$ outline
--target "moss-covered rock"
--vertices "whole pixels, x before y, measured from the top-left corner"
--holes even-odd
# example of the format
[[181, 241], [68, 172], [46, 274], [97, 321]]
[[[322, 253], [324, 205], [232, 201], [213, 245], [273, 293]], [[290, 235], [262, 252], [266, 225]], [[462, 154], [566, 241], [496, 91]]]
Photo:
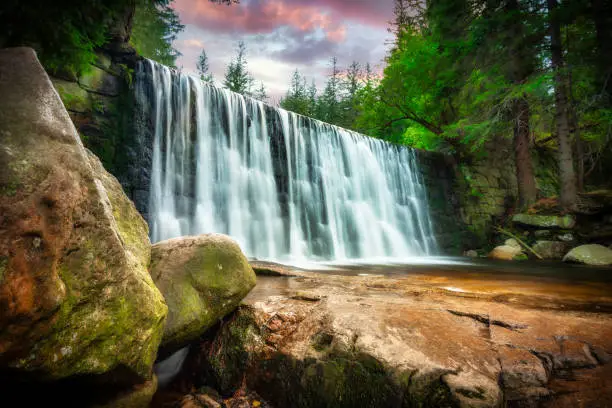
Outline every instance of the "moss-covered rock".
[[0, 287], [0, 369], [9, 369], [16, 375], [33, 376], [38, 380], [104, 374], [119, 382], [149, 379], [167, 314], [167, 306], [147, 271], [149, 257], [146, 225], [127, 197], [122, 194], [117, 182], [94, 160], [90, 160], [62, 103], [31, 48], [17, 48], [0, 51], [0, 151], [0, 192], [12, 188], [11, 194], [0, 195], [0, 259], [6, 259]]
[[534, 245], [532, 249], [545, 259], [560, 260], [563, 258], [567, 251], [568, 247], [567, 243], [556, 241], [550, 241], [538, 240]]
[[575, 248], [565, 255], [563, 259], [564, 262], [571, 262], [597, 266], [605, 266], [612, 265], [612, 249], [606, 247], [601, 245], [593, 244], [588, 245], [583, 245]]
[[135, 385], [126, 391], [121, 392], [115, 397], [106, 403], [94, 405], [94, 408], [147, 408], [149, 407], [154, 395], [157, 390], [157, 378], [154, 374], [150, 381]]
[[72, 82], [57, 78], [53, 78], [52, 82], [66, 108], [70, 111], [78, 113], [84, 113], [92, 110], [91, 103], [88, 92], [79, 86], [77, 82]]
[[107, 96], [118, 96], [120, 89], [120, 81], [115, 75], [111, 74], [107, 71], [96, 66], [92, 65], [88, 71], [78, 78], [78, 82], [81, 87], [86, 90], [91, 90]]
[[575, 218], [571, 215], [560, 216], [546, 215], [517, 214], [513, 216], [512, 221], [514, 223], [537, 228], [548, 228], [567, 229], [571, 229], [575, 226], [576, 222]]
[[152, 249], [151, 273], [156, 284], [164, 295], [169, 307], [169, 313], [163, 336], [162, 346], [164, 353], [174, 351], [201, 336], [205, 331], [238, 306], [243, 299], [255, 285], [256, 279], [255, 274], [237, 243], [230, 238], [220, 234], [209, 234], [193, 237], [184, 237], [165, 241], [155, 244]]

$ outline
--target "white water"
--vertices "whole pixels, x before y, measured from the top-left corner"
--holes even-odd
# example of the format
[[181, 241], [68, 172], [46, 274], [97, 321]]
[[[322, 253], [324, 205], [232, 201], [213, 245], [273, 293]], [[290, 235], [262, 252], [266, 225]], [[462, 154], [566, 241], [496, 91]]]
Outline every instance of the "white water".
[[437, 249], [427, 206], [426, 194], [412, 149], [393, 145], [273, 107], [228, 91], [203, 84], [198, 78], [173, 72], [167, 67], [145, 60], [139, 67], [136, 77], [136, 94], [141, 106], [147, 106], [154, 139], [149, 216], [152, 242], [173, 237], [211, 232], [225, 233], [237, 240], [248, 256], [279, 261], [348, 260], [367, 258], [398, 259], [435, 254]]

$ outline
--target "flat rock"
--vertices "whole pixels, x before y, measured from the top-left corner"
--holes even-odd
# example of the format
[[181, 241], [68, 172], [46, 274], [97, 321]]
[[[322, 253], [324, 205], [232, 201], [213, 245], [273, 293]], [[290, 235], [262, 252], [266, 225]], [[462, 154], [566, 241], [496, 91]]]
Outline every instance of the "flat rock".
[[599, 266], [605, 266], [612, 265], [612, 249], [596, 244], [591, 244], [589, 245], [584, 245], [574, 248], [568, 253], [567, 253], [563, 259], [564, 262], [571, 262]]
[[[562, 397], [562, 391], [550, 389], [550, 378], [570, 375], [577, 370], [591, 370], [593, 379], [605, 374], [599, 370], [612, 346], [612, 316], [608, 313], [579, 311], [597, 301], [594, 311], [612, 302], [609, 282], [598, 285], [564, 284], [545, 279], [529, 284], [524, 277], [492, 280], [467, 274], [465, 278], [450, 274], [391, 276], [341, 276], [329, 271], [324, 274], [285, 268], [295, 276], [259, 277], [258, 284], [235, 313], [228, 317], [215, 336], [200, 343], [198, 350], [188, 361], [181, 384], [209, 384], [226, 396], [245, 386], [255, 391], [274, 406], [346, 406], [391, 407], [410, 406], [499, 407], [505, 398], [525, 407]], [[316, 293], [322, 300], [312, 302], [295, 299], [295, 292]], [[612, 395], [612, 389], [596, 389], [598, 395]], [[204, 373], [193, 378], [189, 373]]]
[[518, 224], [543, 229], [541, 228], [572, 229], [575, 225], [576, 221], [574, 217], [570, 215], [560, 216], [539, 215], [523, 214], [517, 214], [512, 217], [512, 222]]

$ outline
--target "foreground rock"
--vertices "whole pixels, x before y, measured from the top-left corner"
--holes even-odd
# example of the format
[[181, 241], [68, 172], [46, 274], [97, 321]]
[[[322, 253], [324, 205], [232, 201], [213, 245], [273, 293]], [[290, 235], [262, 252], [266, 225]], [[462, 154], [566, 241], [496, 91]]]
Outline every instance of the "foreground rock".
[[150, 405], [154, 395], [157, 390], [157, 378], [154, 374], [151, 379], [141, 384], [136, 384], [126, 391], [121, 392], [110, 400], [100, 404], [96, 404], [91, 408], [148, 408]]
[[156, 284], [163, 294], [169, 306], [169, 313], [162, 342], [162, 354], [175, 351], [201, 336], [204, 332], [237, 307], [241, 301], [255, 285], [255, 274], [237, 243], [230, 238], [220, 234], [209, 234], [193, 237], [184, 237], [165, 241], [155, 244], [152, 249], [151, 273]]
[[89, 158], [58, 96], [31, 49], [18, 48], [0, 51], [0, 200], [0, 372], [9, 372], [9, 381], [23, 377], [39, 380], [105, 374], [117, 383], [149, 380], [162, 334], [167, 308], [147, 270], [150, 256], [146, 224], [121, 190], [117, 181], [104, 170], [95, 158]]
[[606, 247], [601, 245], [593, 244], [589, 245], [582, 245], [571, 250], [563, 259], [563, 261], [568, 262], [582, 263], [583, 264], [598, 266], [605, 266], [612, 265], [612, 249]]
[[541, 228], [571, 229], [576, 225], [576, 221], [574, 217], [570, 215], [560, 216], [539, 215], [523, 214], [517, 214], [513, 216], [512, 221], [514, 223], [536, 228]]
[[257, 286], [237, 311], [197, 347], [193, 347], [181, 378], [177, 379], [174, 391], [208, 385], [228, 396], [245, 387], [256, 392], [275, 407], [497, 407], [501, 406], [604, 407], [612, 402], [612, 364], [608, 363], [612, 349], [612, 288], [609, 282], [596, 286], [577, 282], [563, 284], [547, 279], [534, 282], [522, 277], [479, 276], [477, 280], [470, 274], [391, 276], [341, 276], [328, 272], [321, 274], [279, 268], [280, 276], [259, 277]]

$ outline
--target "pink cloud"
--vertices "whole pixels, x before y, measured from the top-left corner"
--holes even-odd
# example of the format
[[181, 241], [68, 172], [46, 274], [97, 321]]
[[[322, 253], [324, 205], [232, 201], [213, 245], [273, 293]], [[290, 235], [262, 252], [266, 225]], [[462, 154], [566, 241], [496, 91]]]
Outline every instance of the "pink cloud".
[[243, 32], [251, 34], [269, 33], [282, 26], [288, 26], [305, 33], [310, 33], [320, 29], [325, 35], [328, 40], [338, 43], [344, 41], [346, 36], [346, 28], [341, 15], [334, 8], [322, 7], [316, 1], [308, 3], [300, 0], [249, 0], [237, 5], [228, 6], [215, 4], [205, 0], [176, 0], [173, 7], [177, 10], [183, 23], [195, 25], [202, 29], [224, 32]]

